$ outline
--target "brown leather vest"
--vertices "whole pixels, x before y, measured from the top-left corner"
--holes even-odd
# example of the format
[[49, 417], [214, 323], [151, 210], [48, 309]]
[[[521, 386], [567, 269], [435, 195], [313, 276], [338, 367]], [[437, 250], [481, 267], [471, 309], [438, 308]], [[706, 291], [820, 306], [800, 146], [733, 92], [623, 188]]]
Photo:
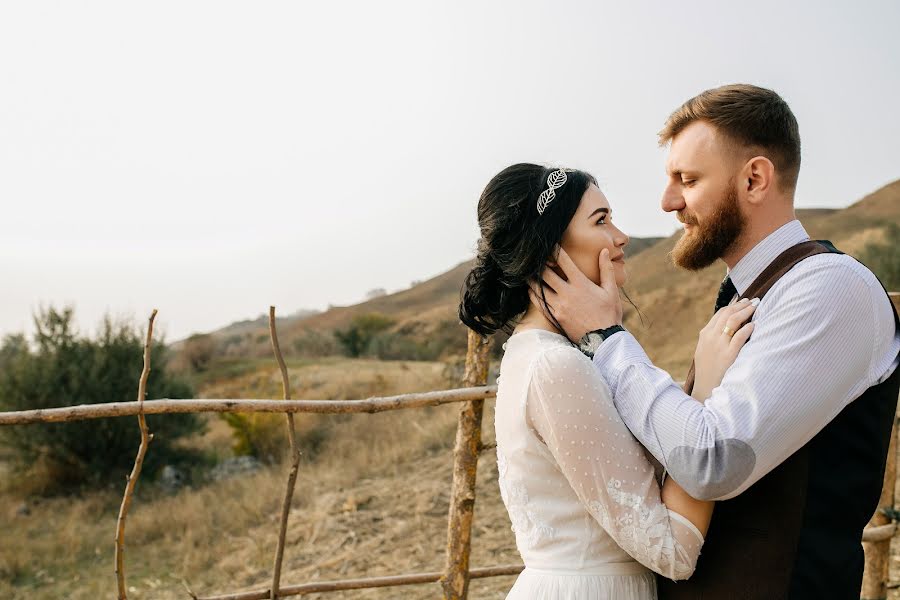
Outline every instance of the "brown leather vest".
[[[752, 600], [807, 599], [858, 600], [863, 570], [862, 531], [878, 505], [900, 384], [900, 367], [884, 382], [867, 389], [808, 443], [735, 499], [717, 502], [695, 574], [687, 581], [675, 582], [659, 577], [659, 600], [742, 599]], [[830, 243], [811, 241], [793, 246], [775, 259], [741, 297], [761, 297], [800, 260], [825, 252], [838, 252]], [[693, 364], [684, 387], [689, 394], [695, 381]], [[900, 330], [900, 321], [895, 310], [895, 326]]]

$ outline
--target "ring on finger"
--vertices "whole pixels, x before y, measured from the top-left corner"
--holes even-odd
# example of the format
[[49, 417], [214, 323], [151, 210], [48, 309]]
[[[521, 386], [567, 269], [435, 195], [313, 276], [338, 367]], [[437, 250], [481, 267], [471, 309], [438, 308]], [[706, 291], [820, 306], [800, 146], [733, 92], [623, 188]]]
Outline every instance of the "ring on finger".
[[731, 328], [727, 325], [723, 327], [722, 333], [729, 337], [733, 337], [735, 335], [736, 331]]

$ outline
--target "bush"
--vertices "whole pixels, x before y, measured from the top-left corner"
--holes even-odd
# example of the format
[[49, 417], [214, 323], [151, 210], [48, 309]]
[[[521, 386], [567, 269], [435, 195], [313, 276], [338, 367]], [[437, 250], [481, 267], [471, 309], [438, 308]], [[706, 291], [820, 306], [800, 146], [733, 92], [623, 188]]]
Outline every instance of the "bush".
[[378, 313], [369, 313], [355, 316], [346, 330], [336, 330], [334, 335], [348, 357], [358, 357], [367, 351], [372, 341], [375, 336], [391, 327], [394, 323], [393, 319]]
[[864, 248], [859, 257], [860, 261], [867, 265], [879, 278], [888, 291], [900, 291], [900, 227], [895, 223], [889, 223], [885, 237], [886, 242], [870, 243]]
[[200, 373], [207, 370], [216, 352], [216, 343], [212, 335], [206, 334], [194, 334], [185, 341], [181, 354], [182, 358], [190, 370], [195, 373]]
[[[0, 410], [10, 411], [135, 400], [143, 359], [143, 338], [133, 326], [105, 319], [95, 340], [79, 336], [72, 329], [72, 309], [56, 310], [50, 307], [34, 317], [36, 332], [30, 345], [23, 336], [6, 336], [0, 354]], [[76, 484], [106, 482], [122, 483], [132, 466], [140, 438], [136, 417], [120, 417], [52, 424], [37, 424], [0, 428], [0, 444], [8, 448], [20, 472], [39, 464], [45, 472], [57, 473], [57, 479], [49, 484], [52, 489]], [[194, 414], [148, 416], [147, 421], [154, 438], [143, 466], [149, 476], [164, 464], [175, 464], [197, 458], [184, 449], [175, 449], [175, 440], [202, 430], [202, 424]], [[194, 392], [187, 383], [173, 378], [167, 373], [167, 348], [158, 342], [151, 349], [151, 369], [147, 384], [147, 398], [190, 398]]]
[[418, 322], [406, 325], [395, 331], [386, 331], [374, 336], [367, 350], [367, 354], [386, 360], [420, 360], [433, 361], [460, 354], [465, 355], [467, 348], [467, 337], [466, 328], [456, 320], [443, 320], [428, 331], [425, 323]]
[[457, 319], [448, 319], [440, 322], [426, 337], [425, 344], [431, 360], [437, 360], [456, 355], [466, 355], [468, 346], [468, 329]]
[[221, 350], [222, 355], [226, 357], [245, 357], [249, 352], [251, 334], [249, 332], [242, 334], [233, 334], [228, 336], [222, 341]]
[[339, 355], [341, 352], [341, 348], [333, 335], [329, 333], [323, 333], [313, 330], [307, 328], [297, 337], [293, 341], [293, 347], [297, 356], [308, 358], [313, 358]]
[[[285, 455], [290, 446], [288, 438], [286, 420], [284, 414], [256, 413], [222, 413], [221, 417], [230, 427], [234, 441], [232, 449], [236, 456], [247, 455], [252, 456], [267, 464], [277, 464]], [[326, 433], [322, 426], [316, 426], [316, 421], [309, 415], [295, 414], [295, 429], [297, 442], [302, 454], [309, 456], [315, 455], [326, 438]]]
[[276, 463], [280, 460], [288, 444], [284, 417], [280, 415], [263, 413], [222, 413], [221, 417], [230, 427], [234, 441], [232, 448], [236, 456], [249, 455], [269, 464]]

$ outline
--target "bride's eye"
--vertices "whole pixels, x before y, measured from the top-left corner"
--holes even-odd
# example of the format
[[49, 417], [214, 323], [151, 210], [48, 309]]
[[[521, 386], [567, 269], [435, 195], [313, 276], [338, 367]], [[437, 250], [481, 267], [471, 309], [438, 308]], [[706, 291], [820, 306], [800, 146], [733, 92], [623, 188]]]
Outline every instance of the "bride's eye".
[[606, 224], [606, 219], [607, 219], [606, 215], [604, 215], [599, 218], [596, 224], [600, 225], [605, 224]]

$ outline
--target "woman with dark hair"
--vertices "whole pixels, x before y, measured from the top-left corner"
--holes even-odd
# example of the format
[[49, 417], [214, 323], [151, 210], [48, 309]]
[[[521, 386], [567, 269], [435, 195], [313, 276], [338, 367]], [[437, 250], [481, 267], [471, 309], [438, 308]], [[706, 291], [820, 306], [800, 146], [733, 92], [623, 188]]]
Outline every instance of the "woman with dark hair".
[[[712, 511], [712, 503], [692, 499], [670, 478], [660, 485], [652, 463], [616, 413], [609, 389], [575, 341], [569, 340], [544, 303], [541, 310], [529, 299], [529, 281], [544, 289], [540, 276], [547, 263], [570, 259], [585, 276], [600, 284], [603, 277], [614, 277], [620, 287], [625, 281], [624, 249], [629, 238], [612, 224], [612, 209], [590, 174], [573, 169], [548, 169], [534, 164], [515, 164], [491, 179], [478, 202], [478, 216], [481, 233], [476, 264], [466, 279], [458, 313], [463, 323], [485, 336], [501, 329], [511, 333], [501, 364], [495, 421], [500, 488], [525, 566], [507, 599], [575, 600], [582, 599], [653, 600], [657, 597], [654, 572], [671, 579], [685, 579], [693, 573]], [[749, 322], [728, 340], [716, 340], [715, 352], [698, 352], [696, 398], [704, 398], [719, 382], [753, 329]], [[745, 302], [722, 310], [713, 319], [733, 316], [744, 323], [756, 306]]]

